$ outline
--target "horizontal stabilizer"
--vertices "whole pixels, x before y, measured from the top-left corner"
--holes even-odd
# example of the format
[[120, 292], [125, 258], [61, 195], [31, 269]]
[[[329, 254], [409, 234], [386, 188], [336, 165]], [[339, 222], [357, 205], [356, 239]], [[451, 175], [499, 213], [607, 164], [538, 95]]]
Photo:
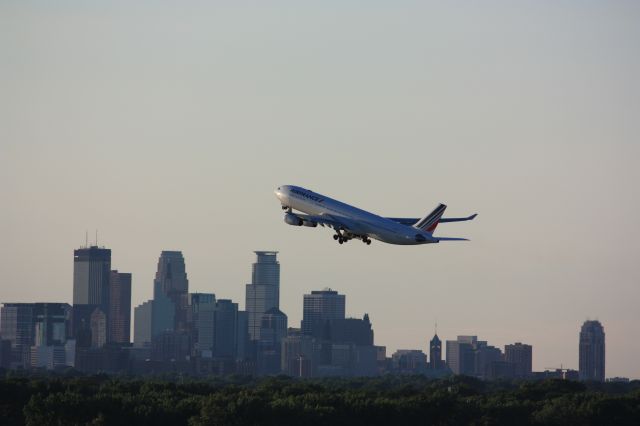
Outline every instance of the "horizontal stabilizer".
[[442, 223], [453, 222], [457, 222], [473, 220], [477, 215], [477, 213], [470, 216], [463, 218], [441, 218], [439, 222]]
[[439, 241], [468, 241], [470, 240], [466, 238], [448, 237], [433, 237], [435, 238]]

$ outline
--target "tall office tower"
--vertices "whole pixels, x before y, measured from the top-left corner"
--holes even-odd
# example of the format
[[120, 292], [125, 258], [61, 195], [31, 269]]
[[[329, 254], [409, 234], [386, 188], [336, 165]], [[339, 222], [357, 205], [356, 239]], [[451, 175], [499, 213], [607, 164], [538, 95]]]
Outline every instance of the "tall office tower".
[[110, 272], [110, 293], [109, 332], [109, 342], [118, 343], [130, 343], [131, 311], [131, 273], [121, 273], [116, 270]]
[[73, 304], [76, 305], [93, 305], [100, 306], [104, 313], [109, 313], [109, 298], [110, 296], [109, 285], [111, 265], [111, 250], [94, 246], [74, 250]]
[[280, 265], [276, 258], [278, 252], [274, 251], [254, 251], [257, 256], [257, 261], [253, 264], [252, 277], [252, 282], [246, 285], [246, 300], [245, 307], [248, 314], [248, 323], [250, 340], [260, 340], [260, 327], [263, 314], [271, 308], [279, 308]]
[[314, 334], [313, 329], [316, 324], [324, 322], [328, 320], [341, 320], [345, 319], [345, 295], [341, 295], [336, 291], [327, 288], [320, 291], [312, 291], [311, 294], [305, 294], [303, 297], [303, 319], [301, 325], [302, 333], [306, 335], [310, 335]]
[[603, 382], [605, 378], [605, 335], [603, 327], [600, 322], [596, 321], [585, 321], [582, 326], [579, 338], [579, 376], [581, 380], [598, 381]]
[[475, 368], [474, 346], [478, 343], [477, 336], [458, 336], [456, 341], [446, 340], [446, 360], [447, 364], [453, 373], [456, 374], [473, 375]]
[[429, 369], [436, 370], [441, 369], [445, 366], [442, 360], [442, 343], [436, 332], [430, 342], [430, 352]]
[[154, 300], [159, 292], [170, 299], [174, 306], [175, 311], [174, 320], [174, 330], [187, 330], [188, 290], [188, 282], [183, 255], [181, 251], [162, 251], [158, 262], [158, 266], [154, 282]]
[[5, 303], [0, 310], [0, 334], [3, 340], [9, 341], [11, 346], [11, 358], [9, 362], [26, 367], [31, 365], [30, 358], [32, 346], [57, 346], [64, 345], [69, 337], [71, 316], [71, 306], [66, 303]]
[[505, 345], [505, 361], [514, 364], [514, 373], [516, 377], [529, 377], [532, 373], [532, 345], [523, 344], [518, 342], [510, 345]]
[[237, 318], [237, 331], [236, 354], [236, 360], [245, 360], [251, 358], [250, 345], [251, 347], [248, 331], [248, 313], [245, 311], [238, 311]]
[[237, 351], [237, 328], [238, 304], [226, 299], [221, 299], [216, 302], [215, 317], [215, 329], [214, 333], [215, 339], [214, 357], [218, 358], [235, 359]]
[[189, 293], [189, 317], [191, 344], [193, 348], [194, 355], [198, 355], [207, 358], [211, 358], [213, 354], [215, 339], [215, 310], [216, 300], [214, 294], [202, 293]]

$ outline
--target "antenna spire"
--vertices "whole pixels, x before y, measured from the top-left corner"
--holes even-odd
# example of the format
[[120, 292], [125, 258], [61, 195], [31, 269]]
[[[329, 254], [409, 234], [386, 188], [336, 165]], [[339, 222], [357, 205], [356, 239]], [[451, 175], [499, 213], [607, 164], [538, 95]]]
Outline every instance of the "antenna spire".
[[95, 245], [97, 248], [98, 244], [98, 231], [96, 228], [95, 233]]
[[86, 230], [85, 233], [85, 248], [88, 248], [88, 230]]

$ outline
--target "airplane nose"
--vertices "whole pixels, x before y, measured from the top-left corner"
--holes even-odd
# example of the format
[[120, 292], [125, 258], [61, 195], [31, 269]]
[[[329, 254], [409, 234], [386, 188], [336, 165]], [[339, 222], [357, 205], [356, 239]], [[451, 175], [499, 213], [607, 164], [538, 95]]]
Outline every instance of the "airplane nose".
[[278, 199], [281, 199], [282, 197], [282, 192], [279, 186], [278, 188], [274, 190], [274, 193]]

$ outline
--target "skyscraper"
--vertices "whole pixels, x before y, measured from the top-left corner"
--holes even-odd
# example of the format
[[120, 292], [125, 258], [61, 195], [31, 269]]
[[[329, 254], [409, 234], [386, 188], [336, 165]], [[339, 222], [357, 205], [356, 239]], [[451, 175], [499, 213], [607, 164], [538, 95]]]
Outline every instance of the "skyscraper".
[[280, 265], [276, 258], [278, 252], [274, 251], [255, 251], [257, 258], [257, 262], [253, 264], [252, 277], [252, 282], [246, 285], [246, 301], [245, 305], [248, 316], [249, 335], [251, 340], [259, 340], [262, 315], [272, 308], [279, 308]]
[[121, 273], [116, 270], [110, 272], [110, 292], [109, 333], [109, 341], [116, 343], [130, 343], [131, 311], [131, 273]]
[[313, 334], [313, 327], [317, 324], [329, 320], [345, 320], [345, 295], [341, 295], [336, 291], [327, 288], [320, 291], [312, 291], [311, 294], [305, 294], [303, 297], [303, 318], [301, 326], [303, 334], [308, 335]]
[[189, 293], [189, 319], [191, 339], [191, 343], [194, 349], [194, 354], [207, 358], [212, 358], [215, 341], [215, 313], [216, 299], [214, 294], [210, 293]]
[[263, 316], [261, 322], [260, 341], [258, 342], [257, 357], [257, 368], [258, 374], [276, 374], [280, 372], [281, 368], [281, 340], [287, 336], [287, 316], [277, 308], [270, 308]]
[[109, 313], [109, 296], [110, 298], [109, 284], [111, 265], [111, 250], [94, 246], [74, 250], [74, 267], [73, 290], [73, 304], [86, 305], [95, 305], [100, 307], [105, 313]]
[[237, 330], [238, 320], [238, 304], [226, 299], [220, 299], [216, 302], [215, 317], [215, 329], [214, 334], [215, 338], [214, 351], [214, 357], [218, 358], [235, 359], [237, 351], [237, 342], [238, 334]]
[[2, 339], [10, 342], [12, 355], [9, 361], [25, 367], [30, 366], [31, 346], [57, 346], [64, 345], [69, 337], [71, 316], [71, 307], [66, 303], [5, 303], [0, 310], [0, 333]]
[[587, 320], [582, 326], [579, 337], [579, 376], [581, 380], [590, 380], [603, 382], [605, 378], [605, 335], [603, 327], [600, 322], [596, 320], [592, 321]]
[[175, 311], [174, 318], [174, 330], [187, 330], [188, 289], [188, 282], [183, 254], [179, 251], [162, 251], [158, 263], [157, 271], [154, 282], [154, 299], [156, 299], [159, 292], [170, 299], [174, 306]]
[[429, 368], [433, 370], [437, 370], [444, 367], [442, 359], [442, 346], [441, 348], [442, 343], [436, 332], [430, 342], [430, 351]]
[[475, 370], [474, 347], [478, 344], [477, 336], [458, 336], [456, 341], [446, 340], [446, 361], [448, 366], [454, 374], [473, 375]]
[[516, 377], [526, 377], [532, 375], [532, 346], [530, 345], [519, 343], [509, 345], [505, 345], [505, 361], [514, 364], [514, 373]]

